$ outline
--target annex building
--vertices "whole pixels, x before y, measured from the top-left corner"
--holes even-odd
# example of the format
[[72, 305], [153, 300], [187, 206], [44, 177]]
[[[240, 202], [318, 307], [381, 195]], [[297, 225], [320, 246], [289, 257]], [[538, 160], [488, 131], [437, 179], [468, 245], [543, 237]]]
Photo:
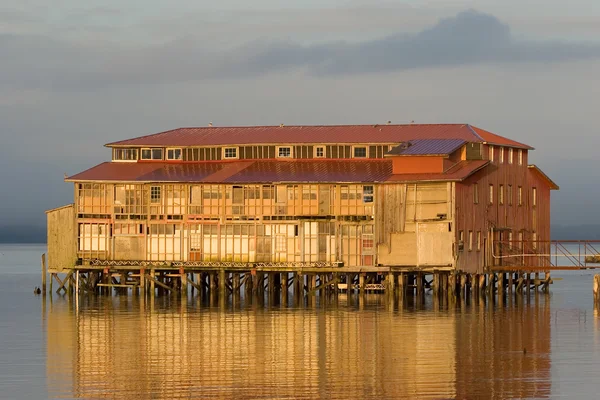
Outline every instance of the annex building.
[[280, 265], [293, 268], [309, 265], [335, 267], [343, 271], [384, 270], [460, 271], [467, 273], [484, 273], [490, 266], [515, 265], [547, 266], [547, 248], [550, 238], [550, 191], [559, 188], [539, 168], [528, 163], [530, 146], [467, 124], [384, 125], [208, 127], [182, 128], [107, 144], [113, 159], [65, 179], [74, 184], [74, 204], [48, 212], [49, 266], [55, 270], [108, 261], [124, 265], [146, 261], [185, 266]]

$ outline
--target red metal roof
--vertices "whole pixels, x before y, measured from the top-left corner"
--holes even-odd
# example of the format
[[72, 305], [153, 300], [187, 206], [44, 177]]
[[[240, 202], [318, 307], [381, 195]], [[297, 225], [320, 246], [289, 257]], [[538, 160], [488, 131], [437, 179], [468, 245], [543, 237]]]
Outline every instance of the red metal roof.
[[533, 147], [501, 136], [495, 134], [477, 127], [471, 126], [469, 127], [485, 142], [490, 144], [528, 149], [533, 150]]
[[109, 143], [105, 146], [205, 146], [226, 145], [269, 144], [346, 143], [397, 143], [420, 139], [461, 139], [468, 142], [481, 142], [488, 141], [509, 146], [529, 148], [525, 145], [464, 124], [425, 124], [393, 125], [341, 125], [319, 126], [259, 126], [237, 127], [200, 127], [180, 128], [159, 133], [126, 140]]
[[84, 181], [165, 182], [241, 183], [303, 182], [408, 182], [424, 180], [433, 181], [444, 181], [461, 180], [488, 164], [485, 160], [461, 162], [444, 173], [432, 174], [410, 174], [392, 175], [392, 161], [388, 159], [378, 159], [376, 160], [304, 160], [285, 161], [269, 160], [218, 162], [181, 163], [149, 162], [131, 163], [107, 162], [68, 178], [67, 181], [80, 182]]
[[537, 174], [544, 180], [546, 181], [551, 191], [552, 190], [559, 190], [559, 186], [543, 172], [540, 168], [533, 164], [532, 165], [528, 165], [529, 170]]

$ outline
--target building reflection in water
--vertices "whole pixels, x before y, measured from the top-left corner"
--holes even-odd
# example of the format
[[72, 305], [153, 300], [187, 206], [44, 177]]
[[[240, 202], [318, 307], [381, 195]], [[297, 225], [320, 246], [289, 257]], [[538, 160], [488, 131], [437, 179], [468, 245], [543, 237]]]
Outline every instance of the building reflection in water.
[[230, 304], [221, 308], [166, 299], [144, 300], [134, 297], [114, 297], [82, 298], [78, 308], [66, 299], [56, 299], [47, 308], [47, 367], [49, 396], [91, 398], [122, 398], [141, 397], [164, 398], [189, 397], [368, 398], [438, 397], [453, 398], [492, 397], [499, 398], [548, 397], [550, 393], [550, 310], [545, 296], [506, 301], [501, 306], [482, 301], [442, 308], [429, 299], [423, 304], [414, 304], [414, 298], [391, 305], [383, 295], [368, 295], [364, 298], [340, 296], [336, 303], [290, 308], [245, 303], [233, 310]]

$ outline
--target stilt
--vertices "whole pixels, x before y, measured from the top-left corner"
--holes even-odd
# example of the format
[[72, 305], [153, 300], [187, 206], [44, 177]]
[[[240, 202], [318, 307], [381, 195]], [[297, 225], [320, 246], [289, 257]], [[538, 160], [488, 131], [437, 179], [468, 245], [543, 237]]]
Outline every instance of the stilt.
[[226, 282], [226, 272], [224, 269], [220, 269], [219, 272], [218, 282], [220, 295], [226, 295], [226, 289], [227, 291]]
[[596, 274], [598, 275], [594, 275], [593, 287], [593, 291], [594, 299], [595, 303], [596, 303], [600, 302], [600, 275]]
[[468, 289], [467, 284], [467, 275], [465, 274], [460, 274], [460, 294], [459, 294], [462, 298], [462, 296], [467, 297], [468, 293], [467, 294]]
[[486, 287], [486, 275], [484, 274], [482, 274], [478, 276], [479, 281], [478, 284], [479, 288], [478, 288], [480, 296], [481, 295], [483, 295]]
[[42, 287], [42, 294], [45, 295], [46, 293], [46, 282], [47, 274], [46, 261], [46, 257], [45, 253], [41, 255], [41, 259]]
[[453, 273], [451, 273], [447, 275], [447, 292], [452, 298], [456, 297], [456, 281], [457, 275]]
[[151, 297], [154, 298], [155, 294], [155, 269], [151, 269], [150, 282], [150, 289]]
[[281, 301], [283, 305], [283, 306], [287, 306], [288, 298], [288, 273], [286, 272], [282, 274], [281, 275]]
[[416, 287], [417, 295], [420, 296], [424, 294], [424, 289], [423, 274], [420, 272], [418, 272], [415, 277], [416, 283]]
[[395, 277], [393, 272], [388, 272], [387, 279], [386, 292], [387, 290], [389, 295], [393, 295], [395, 291]]
[[435, 272], [433, 273], [432, 284], [432, 292], [433, 296], [438, 296], [440, 293], [440, 277], [439, 273]]
[[361, 295], [365, 293], [365, 277], [366, 273], [360, 273], [359, 276], [359, 287], [360, 293]]
[[144, 268], [141, 268], [140, 271], [139, 275], [140, 283], [140, 288], [143, 299], [146, 295], [146, 273]]
[[402, 272], [398, 274], [397, 279], [397, 283], [398, 293], [400, 298], [404, 298], [406, 294], [406, 281], [407, 275]]
[[187, 274], [183, 268], [180, 268], [180, 277], [181, 287], [180, 285], [181, 292], [181, 296], [183, 297], [187, 297], [188, 290], [187, 279]]
[[514, 288], [513, 287], [514, 284], [513, 279], [513, 272], [509, 272], [508, 274], [508, 278], [507, 291], [510, 295], [512, 293]]

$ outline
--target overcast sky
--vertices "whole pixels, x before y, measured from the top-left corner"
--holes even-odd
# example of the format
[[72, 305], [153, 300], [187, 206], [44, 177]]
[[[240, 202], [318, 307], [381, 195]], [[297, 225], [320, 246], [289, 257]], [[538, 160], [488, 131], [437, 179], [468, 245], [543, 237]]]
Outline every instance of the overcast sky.
[[560, 224], [600, 223], [595, 200], [600, 194], [600, 179], [597, 175], [597, 149], [600, 145], [598, 110], [600, 91], [600, 2], [544, 0], [412, 1], [357, 0], [353, 1], [309, 0], [293, 2], [276, 0], [228, 1], [179, 0], [170, 2], [154, 0], [28, 0], [12, 1], [0, 0], [0, 226], [24, 221], [31, 224], [44, 224], [43, 211], [72, 201], [72, 186], [62, 182], [64, 173], [71, 175], [110, 158], [104, 143], [182, 126], [206, 125], [305, 124], [409, 123], [467, 122], [536, 147], [530, 159], [557, 181], [562, 190], [553, 194], [553, 222]]

